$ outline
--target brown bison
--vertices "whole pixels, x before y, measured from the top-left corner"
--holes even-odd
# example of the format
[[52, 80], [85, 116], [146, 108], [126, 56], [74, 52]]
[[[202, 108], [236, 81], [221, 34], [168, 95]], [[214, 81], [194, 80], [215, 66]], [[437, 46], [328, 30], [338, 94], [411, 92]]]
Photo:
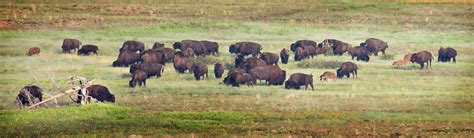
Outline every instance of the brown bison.
[[336, 55], [342, 55], [352, 47], [352, 45], [341, 41], [340, 40], [332, 39], [324, 39], [321, 45], [322, 46], [320, 47], [329, 45], [333, 50], [333, 54]]
[[244, 69], [240, 68], [232, 68], [234, 69], [230, 69], [227, 74], [228, 75], [224, 78], [223, 82], [225, 83], [223, 84], [230, 85], [230, 79], [229, 79], [231, 74], [234, 73], [238, 72], [241, 73], [246, 73], [248, 72]]
[[95, 99], [98, 101], [103, 102], [109, 102], [114, 103], [115, 101], [115, 96], [112, 94], [110, 92], [107, 87], [100, 85], [92, 85], [86, 88], [86, 92], [84, 92], [81, 90], [78, 91], [78, 96], [76, 102], [76, 103], [80, 103], [83, 101], [89, 101], [92, 100], [87, 98], [83, 95], [86, 95]]
[[263, 66], [267, 65], [267, 64], [264, 60], [254, 57], [250, 57], [246, 59], [244, 63], [245, 68], [247, 71], [256, 67]]
[[250, 54], [255, 57], [256, 56], [262, 52], [259, 51], [263, 49], [262, 48], [260, 44], [252, 42], [239, 42], [234, 44], [233, 44], [229, 46], [229, 52], [231, 53], [235, 53], [235, 54], [239, 53], [243, 55], [250, 55]]
[[194, 63], [194, 60], [192, 58], [188, 57], [181, 56], [178, 54], [177, 54], [174, 59], [174, 63], [173, 63], [175, 70], [179, 73], [183, 73], [187, 70], [189, 70], [189, 72], [193, 72], [192, 71], [191, 69]]
[[328, 71], [324, 72], [321, 76], [320, 74], [320, 81], [325, 81], [336, 80], [336, 74], [332, 72]]
[[125, 51], [136, 52], [136, 51], [143, 52], [145, 48], [145, 47], [144, 43], [139, 41], [129, 40], [130, 41], [125, 41], [122, 46], [119, 50], [119, 52], [127, 52]]
[[39, 55], [40, 51], [41, 51], [39, 47], [34, 47], [30, 48], [26, 54], [28, 56]]
[[133, 88], [134, 87], [135, 87], [138, 82], [138, 84], [139, 86], [144, 85], [145, 88], [146, 86], [146, 80], [148, 77], [146, 72], [141, 70], [136, 70], [132, 75], [132, 80], [129, 81], [129, 86]]
[[192, 48], [194, 50], [194, 54], [197, 56], [203, 56], [208, 55], [208, 53], [207, 49], [205, 45], [202, 41], [192, 40], [183, 40], [179, 42], [175, 42], [173, 45], [174, 50], [175, 49], [179, 49], [184, 51], [185, 50], [188, 48]]
[[246, 73], [239, 72], [235, 72], [231, 74], [230, 74], [228, 79], [228, 83], [235, 87], [240, 87], [240, 84], [247, 84], [247, 86], [254, 86], [256, 81], [255, 80], [250, 74]]
[[245, 68], [245, 60], [244, 55], [238, 54], [237, 55], [237, 56], [234, 61], [235, 67], [236, 68]]
[[430, 66], [431, 68], [431, 62], [433, 59], [433, 57], [431, 53], [427, 51], [423, 51], [416, 53], [412, 54], [410, 61], [413, 63], [415, 63], [415, 62], [419, 64], [420, 64], [421, 68], [422, 70], [423, 68], [425, 63], [427, 63], [427, 67]]
[[453, 48], [449, 47], [445, 48], [441, 47], [438, 51], [438, 62], [450, 62], [451, 60], [452, 59], [455, 64], [456, 62], [457, 51]]
[[42, 100], [42, 94], [43, 90], [40, 87], [32, 85], [30, 86], [26, 86], [22, 88], [19, 92], [19, 93], [16, 98], [17, 98], [18, 103], [24, 106], [28, 106], [34, 104], [35, 102], [36, 104], [35, 99], [38, 99], [40, 103]]
[[368, 50], [370, 53], [371, 54], [375, 54], [373, 55], [378, 56], [378, 52], [381, 51], [383, 55], [385, 55], [385, 51], [388, 47], [387, 43], [379, 39], [374, 38], [370, 38], [365, 41], [365, 42], [360, 44], [361, 46], [365, 46]]
[[143, 63], [157, 63], [165, 65], [164, 64], [166, 63], [165, 54], [161, 53], [163, 52], [155, 51], [151, 51], [153, 52], [148, 52], [144, 54], [140, 57], [140, 61]]
[[309, 40], [300, 40], [296, 41], [297, 42], [291, 44], [290, 46], [290, 50], [294, 52], [297, 50], [295, 49], [299, 47], [308, 46], [317, 47], [317, 43], [315, 41]]
[[147, 73], [147, 77], [153, 77], [151, 76], [161, 77], [161, 76], [164, 71], [164, 66], [162, 64], [156, 63], [141, 63], [137, 64], [134, 64], [130, 66], [130, 68], [129, 72], [133, 74], [136, 70], [141, 70]]
[[284, 82], [286, 78], [286, 71], [281, 69], [280, 67], [273, 65], [265, 65], [267, 66], [256, 67], [247, 72], [252, 75], [253, 79], [264, 80], [270, 85], [282, 85]]
[[314, 92], [313, 80], [313, 76], [311, 73], [310, 75], [301, 73], [292, 73], [289, 78], [285, 83], [285, 88], [288, 89], [294, 88], [295, 89], [300, 89], [301, 84], [302, 85], [305, 85], [305, 91], [308, 87], [308, 85], [311, 86], [311, 87]]
[[138, 53], [132, 52], [123, 52], [121, 53], [120, 53], [116, 61], [113, 62], [112, 66], [115, 67], [121, 67], [123, 66], [128, 67], [128, 65], [136, 63], [140, 60], [140, 55]]
[[165, 57], [166, 62], [173, 62], [173, 60], [175, 56], [176, 51], [174, 49], [170, 48], [166, 48], [162, 47], [163, 48], [159, 48], [153, 49], [153, 50], [163, 53]]
[[358, 68], [356, 64], [351, 62], [344, 62], [338, 70], [337, 68], [336, 74], [337, 72], [337, 77], [339, 78], [343, 78], [345, 75], [348, 79], [350, 76], [350, 74], [353, 74], [353, 78], [357, 77], [358, 76], [357, 74], [357, 70]]
[[288, 49], [287, 48], [283, 48], [280, 53], [280, 56], [282, 64], [287, 64], [290, 56], [290, 53]]
[[361, 46], [357, 46], [355, 47], [349, 48], [348, 53], [350, 56], [351, 54], [352, 60], [353, 60], [355, 56], [358, 62], [360, 60], [368, 62], [370, 59], [369, 55], [370, 53], [367, 49], [366, 47]]
[[185, 55], [183, 56], [190, 57], [194, 57], [194, 49], [192, 48], [187, 48], [185, 49], [183, 54]]
[[200, 41], [203, 43], [207, 50], [209, 54], [210, 54], [214, 55], [220, 53], [218, 52], [219, 46], [217, 42], [207, 41]]
[[406, 65], [409, 63], [409, 60], [401, 59], [403, 60], [397, 60], [392, 63], [393, 66], [397, 66]]
[[193, 65], [191, 70], [193, 71], [195, 79], [199, 81], [199, 79], [200, 81], [202, 76], [204, 79], [204, 74], [208, 80], [208, 69], [206, 64], [200, 63], [196, 63], [194, 64]]
[[224, 72], [224, 66], [220, 63], [216, 63], [214, 66], [214, 73], [216, 78], [221, 78]]
[[94, 45], [83, 45], [77, 52], [78, 55], [90, 55], [88, 54], [92, 52], [94, 54], [98, 55], [98, 51], [97, 53], [98, 49], [99, 51], [98, 46]]
[[260, 54], [260, 59], [261, 59], [266, 62], [267, 65], [278, 65], [279, 58], [278, 54], [267, 52], [262, 52], [264, 53]]
[[159, 42], [155, 42], [152, 47], [152, 49], [154, 49], [165, 48], [165, 44]]
[[63, 43], [61, 47], [62, 48], [62, 52], [65, 53], [70, 53], [71, 50], [75, 50], [79, 49], [79, 48], [82, 44], [79, 40], [75, 39], [69, 39], [67, 38], [63, 40]]
[[294, 59], [296, 61], [300, 61], [307, 57], [304, 51], [301, 47], [298, 47], [297, 49], [296, 47]]

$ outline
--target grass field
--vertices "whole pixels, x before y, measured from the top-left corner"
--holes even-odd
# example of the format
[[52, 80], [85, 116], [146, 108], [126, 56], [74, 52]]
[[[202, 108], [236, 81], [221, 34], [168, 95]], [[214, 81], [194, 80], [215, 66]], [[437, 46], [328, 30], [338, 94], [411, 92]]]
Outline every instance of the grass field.
[[[340, 136], [430, 136], [434, 135], [451, 136], [472, 136], [474, 132], [474, 20], [473, 3], [377, 3], [364, 1], [359, 3], [322, 1], [267, 1], [263, 2], [205, 1], [182, 2], [166, 1], [99, 1], [77, 0], [70, 3], [60, 0], [0, 2], [0, 92], [0, 132], [0, 136], [68, 135], [87, 136], [169, 135], [178, 136], [184, 135], [253, 136], [319, 135]], [[371, 57], [370, 63], [353, 61], [360, 66], [359, 77], [355, 79], [342, 79], [332, 82], [322, 82], [315, 76], [315, 91], [286, 90], [281, 86], [266, 86], [259, 82], [256, 87], [227, 87], [211, 73], [209, 79], [196, 82], [191, 74], [177, 74], [171, 64], [167, 64], [163, 76], [159, 79], [149, 78], [147, 88], [128, 88], [128, 82], [131, 78], [127, 68], [112, 68], [111, 64], [116, 58], [122, 43], [127, 40], [143, 41], [149, 49], [155, 41], [164, 42], [168, 48], [175, 42], [185, 39], [208, 40], [219, 42], [220, 54], [216, 56], [199, 57], [197, 60], [208, 64], [209, 72], [213, 72], [213, 62], [233, 64], [234, 56], [228, 53], [228, 45], [240, 41], [254, 41], [263, 45], [263, 51], [279, 53], [281, 49], [300, 39], [308, 39], [320, 42], [326, 38], [334, 38], [356, 45], [371, 37], [379, 38], [389, 43], [388, 56]], [[53, 75], [63, 90], [74, 86], [64, 82], [68, 76], [77, 75], [96, 80], [96, 84], [106, 85], [117, 98], [115, 104], [105, 104], [101, 103], [84, 106], [75, 105], [66, 97], [59, 99], [59, 107], [43, 107], [31, 110], [16, 109], [15, 97], [23, 86], [34, 84], [47, 91], [52, 88], [50, 79]], [[400, 59], [407, 53], [425, 50], [432, 52], [436, 59], [438, 47], [452, 47], [458, 50], [457, 64], [433, 62], [432, 68], [420, 70], [418, 65], [412, 64], [397, 69], [390, 64], [395, 60]], [[289, 65], [280, 65], [289, 74], [299, 72], [318, 76], [325, 71], [334, 71], [338, 68], [320, 66], [326, 62], [339, 62], [352, 61], [348, 55], [340, 56], [327, 55], [297, 63], [291, 57]], [[74, 54], [61, 54], [60, 46], [64, 38], [77, 38], [84, 44], [97, 44], [100, 50], [98, 56], [78, 56]], [[41, 55], [32, 57], [24, 56], [28, 48], [35, 46], [41, 48]]]

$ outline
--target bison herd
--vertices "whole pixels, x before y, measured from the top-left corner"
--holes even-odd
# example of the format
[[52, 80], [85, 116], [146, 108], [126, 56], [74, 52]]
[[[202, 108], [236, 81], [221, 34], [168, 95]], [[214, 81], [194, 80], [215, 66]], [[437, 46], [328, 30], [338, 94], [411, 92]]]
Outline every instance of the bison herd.
[[[287, 89], [298, 89], [304, 85], [307, 90], [309, 85], [314, 91], [313, 78], [313, 74], [293, 73], [286, 79], [287, 71], [279, 67], [277, 63], [287, 64], [292, 53], [294, 56], [294, 61], [296, 62], [312, 58], [319, 55], [325, 55], [331, 52], [336, 56], [341, 56], [347, 52], [353, 60], [369, 62], [372, 55], [377, 56], [380, 51], [384, 56], [388, 47], [387, 42], [374, 38], [370, 38], [354, 47], [350, 44], [336, 39], [325, 39], [320, 43], [310, 40], [299, 40], [293, 43], [287, 48], [283, 48], [280, 53], [262, 52], [263, 48], [260, 44], [253, 42], [239, 42], [229, 45], [229, 53], [235, 54], [234, 67], [224, 75], [225, 70], [223, 63], [214, 63], [214, 74], [215, 78], [223, 78], [223, 84], [239, 87], [241, 83], [250, 86], [254, 86], [257, 80], [262, 81], [267, 85], [283, 85]], [[158, 78], [163, 75], [165, 64], [172, 63], [175, 71], [182, 74], [188, 72], [194, 75], [195, 80], [209, 79], [207, 65], [196, 60], [195, 56], [205, 56], [219, 54], [219, 43], [210, 41], [184, 40], [174, 43], [171, 48], [165, 47], [165, 44], [158, 42], [154, 43], [151, 49], [145, 49], [145, 45], [143, 42], [131, 40], [123, 43], [116, 60], [112, 62], [112, 67], [130, 67], [129, 71], [132, 75], [129, 85], [131, 87], [142, 86], [146, 87], [146, 80], [151, 77], [155, 76]], [[349, 78], [351, 74], [355, 79], [357, 76], [358, 65], [352, 62], [343, 62], [335, 72], [327, 71], [320, 75], [320, 81], [328, 81], [345, 77]], [[64, 39], [63, 43], [61, 47], [63, 53], [69, 53], [77, 50], [78, 55], [98, 54], [98, 46], [90, 44], [81, 46], [82, 44], [78, 39]], [[404, 59], [395, 61], [392, 65], [405, 65], [410, 62], [420, 64], [421, 68], [430, 66], [433, 59], [431, 52], [425, 51], [415, 53], [409, 53], [405, 55]], [[33, 97], [42, 101], [42, 89], [36, 86], [25, 86], [17, 96], [17, 100], [24, 105], [29, 105]], [[93, 85], [87, 89], [89, 96], [100, 101], [115, 102], [115, 97], [110, 93], [106, 87], [99, 85]], [[445, 48], [441, 47], [438, 52], [438, 62], [449, 62], [452, 60], [455, 64], [457, 54], [456, 50], [450, 47]], [[31, 56], [40, 53], [40, 48], [34, 47], [29, 49], [26, 55]], [[79, 96], [77, 102], [81, 102]]]

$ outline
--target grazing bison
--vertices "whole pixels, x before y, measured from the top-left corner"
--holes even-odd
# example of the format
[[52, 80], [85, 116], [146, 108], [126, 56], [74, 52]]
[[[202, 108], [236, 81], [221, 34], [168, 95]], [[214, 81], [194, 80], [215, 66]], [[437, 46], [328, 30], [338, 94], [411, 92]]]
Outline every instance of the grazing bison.
[[119, 50], [119, 52], [124, 52], [128, 51], [135, 52], [137, 51], [142, 52], [144, 51], [145, 47], [144, 43], [139, 41], [129, 40], [130, 41], [125, 41], [122, 46]]
[[224, 78], [223, 82], [225, 83], [223, 84], [230, 85], [230, 79], [229, 79], [231, 74], [239, 72], [237, 73], [247, 73], [246, 70], [245, 70], [241, 68], [232, 68], [234, 69], [230, 69], [227, 74], [228, 75]]
[[296, 47], [294, 59], [296, 61], [300, 61], [305, 58], [306, 58], [306, 54], [305, 53], [301, 47], [298, 47], [297, 49]]
[[433, 59], [433, 57], [431, 53], [427, 51], [423, 51], [416, 53], [412, 54], [410, 61], [413, 63], [415, 63], [415, 62], [419, 64], [420, 64], [421, 68], [422, 70], [423, 68], [425, 63], [427, 63], [427, 67], [430, 66], [431, 68], [431, 62]]
[[146, 87], [146, 80], [148, 77], [146, 72], [141, 70], [137, 70], [133, 73], [132, 78], [133, 79], [129, 81], [129, 86], [133, 88], [134, 87], [135, 87], [138, 82], [139, 87], [140, 86], [141, 86], [143, 82], [144, 87]]
[[216, 63], [214, 66], [214, 73], [216, 78], [221, 78], [224, 72], [224, 66], [220, 63]]
[[246, 59], [244, 63], [245, 67], [245, 68], [247, 71], [256, 67], [263, 66], [267, 65], [267, 64], [264, 60], [254, 57], [250, 57]]
[[295, 49], [299, 47], [308, 46], [317, 47], [317, 43], [315, 41], [309, 40], [299, 40], [294, 43], [290, 45], [290, 50], [294, 52], [297, 50]]
[[152, 47], [152, 49], [156, 49], [165, 48], [165, 44], [159, 42], [155, 42]]
[[19, 101], [21, 105], [26, 106], [28, 106], [35, 103], [35, 99], [38, 99], [40, 103], [42, 100], [42, 92], [43, 92], [41, 88], [37, 86], [32, 85], [30, 86], [26, 86], [22, 88], [17, 96], [17, 101]]
[[71, 50], [75, 50], [79, 49], [79, 48], [82, 44], [79, 40], [75, 39], [69, 39], [67, 38], [63, 40], [63, 43], [61, 47], [62, 48], [62, 52], [65, 53], [70, 53]]
[[193, 65], [191, 70], [193, 71], [195, 79], [199, 81], [200, 79], [201, 81], [201, 77], [204, 77], [204, 74], [208, 80], [208, 69], [206, 64], [200, 63], [196, 63], [194, 64]]
[[355, 56], [358, 62], [360, 60], [368, 62], [370, 60], [369, 56], [370, 52], [368, 51], [366, 47], [361, 46], [357, 46], [355, 47], [349, 48], [348, 53], [350, 56], [351, 54], [352, 60], [353, 60]]
[[219, 46], [217, 42], [207, 41], [200, 41], [203, 43], [207, 50], [209, 54], [210, 54], [214, 55], [220, 53], [218, 52]]
[[194, 50], [194, 54], [197, 56], [201, 56], [200, 55], [204, 56], [208, 54], [207, 48], [206, 47], [202, 41], [190, 40], [183, 40], [179, 42], [175, 42], [173, 45], [174, 50], [175, 49], [179, 49], [184, 51], [185, 50], [188, 48], [192, 48]]
[[365, 46], [368, 50], [370, 53], [371, 54], [375, 54], [373, 55], [378, 56], [378, 52], [381, 51], [383, 55], [385, 55], [385, 51], [388, 47], [387, 43], [379, 39], [374, 38], [370, 38], [365, 41], [365, 42], [360, 44], [361, 46]]
[[438, 62], [450, 62], [451, 60], [452, 59], [455, 64], [456, 62], [457, 51], [453, 48], [449, 47], [445, 48], [441, 47], [438, 52]]
[[344, 62], [338, 70], [337, 68], [337, 77], [339, 78], [343, 78], [341, 77], [347, 76], [348, 79], [350, 77], [350, 73], [354, 74], [353, 75], [353, 78], [357, 77], [357, 70], [358, 68], [356, 64], [351, 62]]
[[311, 75], [300, 73], [293, 73], [295, 74], [291, 74], [289, 78], [285, 83], [285, 88], [288, 89], [294, 88], [295, 89], [300, 89], [301, 84], [302, 85], [305, 85], [305, 90], [308, 89], [308, 85], [311, 86], [311, 87], [314, 92], [313, 80], [313, 76], [311, 73]]
[[264, 53], [260, 54], [260, 59], [261, 59], [266, 62], [267, 65], [278, 65], [279, 58], [278, 54], [267, 52], [262, 52]]
[[86, 95], [95, 99], [98, 101], [103, 102], [109, 102], [114, 103], [115, 101], [115, 96], [112, 94], [110, 92], [107, 87], [100, 85], [92, 85], [86, 88], [86, 92], [84, 92], [81, 90], [78, 91], [78, 96], [76, 102], [77, 103], [81, 103], [83, 100], [88, 101], [92, 100], [90, 99], [85, 99], [87, 98], [83, 96]]
[[41, 51], [39, 47], [34, 47], [30, 48], [26, 54], [28, 56], [39, 55], [40, 51]]
[[252, 77], [255, 79], [261, 80], [265, 80], [267, 81], [269, 85], [282, 85], [284, 82], [286, 78], [286, 71], [281, 69], [277, 66], [273, 65], [265, 65], [267, 66], [256, 67], [247, 72], [252, 75]]
[[243, 55], [250, 55], [250, 54], [255, 57], [256, 56], [262, 52], [259, 51], [263, 49], [262, 48], [260, 44], [252, 42], [240, 42], [230, 45], [229, 50], [230, 53], [235, 53], [235, 54], [239, 53]]
[[237, 56], [234, 61], [235, 67], [236, 68], [244, 68], [245, 62], [245, 60], [244, 55], [238, 54], [237, 55]]
[[77, 52], [78, 55], [89, 55], [90, 51], [91, 52], [95, 54], [98, 55], [97, 50], [98, 52], [98, 46], [94, 45], [83, 45]]
[[254, 86], [256, 81], [255, 80], [250, 74], [246, 73], [239, 72], [235, 72], [231, 74], [230, 74], [228, 79], [228, 83], [235, 87], [240, 87], [240, 84], [244, 83], [248, 85], [246, 86]]
[[325, 81], [336, 80], [336, 74], [332, 72], [328, 71], [324, 72], [321, 76], [320, 74], [320, 81]]
[[192, 71], [191, 69], [194, 63], [194, 60], [193, 59], [189, 57], [185, 57], [181, 56], [178, 53], [174, 59], [174, 63], [173, 63], [175, 70], [179, 73], [183, 73], [187, 70], [189, 70], [189, 72], [193, 72]]
[[287, 48], [283, 48], [280, 53], [280, 56], [282, 64], [287, 64], [290, 56], [290, 53], [288, 49]]
[[121, 67], [123, 66], [128, 67], [128, 65], [136, 63], [140, 60], [140, 55], [138, 53], [132, 52], [123, 52], [121, 53], [120, 53], [116, 61], [113, 62], [112, 66], [115, 67]]
[[129, 72], [133, 74], [136, 70], [141, 70], [147, 73], [147, 77], [153, 77], [151, 76], [161, 77], [161, 76], [164, 71], [164, 66], [162, 64], [156, 63], [141, 63], [137, 64], [134, 64], [130, 66], [130, 68]]

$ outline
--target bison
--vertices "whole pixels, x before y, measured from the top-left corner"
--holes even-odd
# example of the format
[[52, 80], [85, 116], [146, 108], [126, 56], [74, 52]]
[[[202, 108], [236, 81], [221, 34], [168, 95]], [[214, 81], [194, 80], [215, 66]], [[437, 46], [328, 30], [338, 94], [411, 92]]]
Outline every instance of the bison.
[[345, 75], [348, 79], [350, 76], [350, 74], [353, 74], [353, 78], [357, 77], [357, 70], [358, 68], [356, 64], [351, 62], [346, 62], [342, 63], [342, 64], [338, 70], [337, 68], [336, 74], [337, 72], [337, 77], [339, 78], [343, 78]]
[[370, 53], [371, 54], [375, 54], [373, 55], [378, 56], [378, 52], [381, 51], [383, 55], [385, 55], [385, 51], [388, 47], [387, 43], [379, 39], [375, 38], [369, 38], [363, 43], [361, 43], [361, 46], [365, 46], [368, 50]]
[[453, 62], [453, 63], [457, 63], [456, 62], [457, 51], [453, 48], [449, 47], [445, 48], [441, 47], [438, 51], [438, 62], [450, 62], [452, 58]]
[[125, 41], [122, 46], [119, 50], [119, 52], [127, 52], [125, 51], [136, 52], [136, 51], [143, 52], [145, 48], [145, 47], [144, 43], [139, 41], [129, 40], [130, 41]]
[[207, 41], [201, 41], [204, 45], [206, 48], [208, 53], [214, 55], [220, 53], [218, 52], [219, 46], [217, 42]]
[[187, 57], [194, 57], [194, 49], [192, 48], [186, 48], [184, 51], [183, 55]]
[[262, 52], [264, 53], [260, 54], [260, 59], [261, 59], [266, 62], [267, 65], [278, 65], [279, 58], [278, 54], [267, 52]]
[[227, 74], [227, 75], [224, 79], [224, 81], [223, 79], [224, 84], [229, 85], [230, 83], [230, 79], [229, 79], [231, 74], [239, 72], [237, 73], [247, 73], [245, 69], [239, 68], [232, 68], [234, 69], [230, 69]]
[[90, 51], [91, 52], [97, 55], [98, 55], [98, 51], [97, 53], [98, 49], [99, 51], [98, 46], [94, 45], [83, 45], [77, 52], [78, 55], [89, 55]]
[[181, 55], [177, 54], [174, 59], [174, 63], [173, 63], [175, 70], [179, 73], [183, 73], [187, 70], [189, 70], [189, 72], [193, 72], [192, 71], [191, 69], [194, 63], [194, 60], [193, 59], [189, 57], [185, 57]]
[[313, 80], [313, 76], [311, 73], [310, 75], [301, 73], [293, 73], [295, 74], [291, 74], [289, 78], [285, 83], [285, 88], [288, 89], [294, 88], [295, 89], [300, 89], [301, 84], [302, 85], [305, 85], [305, 91], [308, 87], [308, 85], [311, 86], [311, 87], [314, 92]]
[[231, 53], [235, 53], [235, 54], [239, 53], [243, 55], [250, 55], [250, 54], [255, 57], [256, 56], [262, 52], [259, 51], [263, 49], [262, 48], [260, 44], [252, 42], [239, 42], [234, 44], [233, 44], [229, 46], [229, 52]]
[[323, 41], [321, 45], [321, 47], [327, 45], [329, 45], [333, 50], [333, 54], [336, 55], [342, 55], [352, 47], [352, 45], [341, 41], [340, 40], [332, 39], [327, 39], [323, 40]]
[[157, 78], [161, 77], [161, 76], [164, 71], [164, 66], [162, 64], [156, 63], [141, 63], [137, 64], [133, 64], [130, 68], [129, 72], [133, 74], [136, 70], [141, 70], [147, 73], [147, 77], [149, 77], [156, 76]]
[[199, 81], [199, 79], [200, 81], [202, 76], [203, 78], [205, 74], [206, 78], [208, 78], [208, 69], [206, 64], [200, 63], [197, 63], [193, 64], [193, 65], [191, 69], [193, 71], [195, 79]]
[[336, 74], [332, 72], [328, 71], [324, 72], [321, 76], [320, 74], [320, 81], [325, 81], [336, 80]]
[[235, 72], [231, 74], [230, 74], [228, 78], [228, 84], [230, 84], [235, 87], [240, 87], [240, 84], [244, 83], [248, 85], [246, 86], [254, 86], [256, 81], [255, 80], [250, 74], [246, 73], [239, 72]]
[[300, 61], [305, 58], [306, 58], [306, 54], [305, 53], [301, 47], [298, 47], [297, 49], [296, 47], [294, 59], [296, 61]]
[[173, 45], [174, 50], [175, 49], [179, 49], [184, 51], [185, 50], [188, 48], [192, 48], [194, 50], [194, 54], [197, 56], [201, 56], [200, 55], [204, 56], [208, 54], [208, 51], [205, 45], [202, 41], [192, 40], [183, 40], [179, 42], [175, 42]]
[[238, 54], [237, 55], [237, 56], [234, 61], [235, 68], [244, 68], [245, 62], [245, 60], [244, 55]]
[[156, 49], [165, 48], [165, 44], [159, 42], [155, 42], [152, 47], [152, 49]]
[[277, 66], [273, 65], [265, 65], [267, 66], [256, 67], [247, 72], [252, 75], [252, 76], [254, 79], [263, 80], [267, 81], [269, 85], [282, 85], [284, 82], [286, 78], [286, 71], [281, 69]]
[[79, 49], [79, 48], [82, 44], [79, 40], [75, 39], [69, 39], [67, 38], [63, 40], [63, 43], [61, 47], [62, 48], [62, 52], [65, 53], [70, 53], [71, 50], [75, 50]]
[[29, 86], [25, 86], [20, 90], [18, 95], [17, 96], [17, 101], [23, 106], [28, 106], [35, 103], [35, 99], [38, 99], [40, 103], [42, 100], [42, 94], [43, 90], [40, 87], [33, 85]]
[[361, 46], [357, 46], [355, 47], [349, 48], [348, 53], [350, 56], [351, 54], [352, 60], [353, 60], [355, 56], [358, 62], [360, 60], [368, 62], [370, 60], [369, 56], [370, 52], [368, 51], [366, 47]]
[[315, 41], [309, 40], [300, 40], [296, 41], [297, 42], [291, 44], [290, 46], [290, 50], [294, 52], [297, 50], [295, 49], [299, 47], [308, 46], [317, 47], [317, 43]]
[[112, 66], [115, 67], [119, 67], [123, 66], [128, 67], [128, 65], [136, 63], [140, 60], [140, 55], [138, 53], [132, 52], [123, 52], [121, 53], [120, 53], [116, 61], [113, 62]]
[[146, 72], [141, 70], [136, 70], [132, 75], [132, 80], [129, 81], [129, 86], [133, 88], [134, 87], [135, 87], [138, 82], [139, 87], [140, 86], [143, 84], [146, 89], [146, 80], [148, 77]]
[[140, 61], [143, 63], [159, 63], [164, 65], [166, 63], [166, 59], [165, 54], [161, 53], [163, 52], [157, 51], [151, 50], [153, 51], [147, 52], [141, 52], [144, 53], [140, 58]]
[[175, 50], [171, 48], [166, 48], [163, 47], [154, 49], [153, 50], [163, 53], [165, 57], [164, 57], [167, 63], [168, 62], [172, 62], [174, 60], [176, 51]]
[[283, 48], [280, 53], [280, 56], [282, 64], [287, 64], [290, 56], [290, 53], [288, 49], [287, 48]]
[[[78, 95], [77, 98], [76, 103], [80, 103], [84, 100], [85, 101], [89, 101], [92, 100], [88, 98], [89, 97], [96, 99], [97, 101], [104, 102], [109, 102], [114, 103], [115, 101], [115, 96], [112, 94], [110, 92], [107, 87], [100, 85], [90, 85], [90, 86], [86, 88], [86, 92], [84, 92], [81, 90], [78, 91]], [[83, 95], [87, 95], [87, 98], [86, 97]]]
[[250, 57], [246, 59], [244, 63], [245, 68], [247, 71], [256, 67], [263, 66], [267, 65], [267, 64], [264, 60], [254, 57]]
[[413, 63], [415, 63], [415, 62], [419, 64], [420, 64], [421, 68], [422, 70], [423, 68], [425, 63], [427, 63], [427, 67], [430, 66], [431, 68], [431, 62], [433, 59], [433, 57], [431, 53], [427, 51], [423, 51], [416, 53], [412, 54], [410, 61]]
[[216, 63], [214, 66], [214, 73], [216, 78], [221, 78], [224, 72], [224, 66], [220, 63]]
[[39, 47], [34, 47], [30, 48], [26, 54], [28, 56], [39, 55], [40, 51], [41, 51]]

